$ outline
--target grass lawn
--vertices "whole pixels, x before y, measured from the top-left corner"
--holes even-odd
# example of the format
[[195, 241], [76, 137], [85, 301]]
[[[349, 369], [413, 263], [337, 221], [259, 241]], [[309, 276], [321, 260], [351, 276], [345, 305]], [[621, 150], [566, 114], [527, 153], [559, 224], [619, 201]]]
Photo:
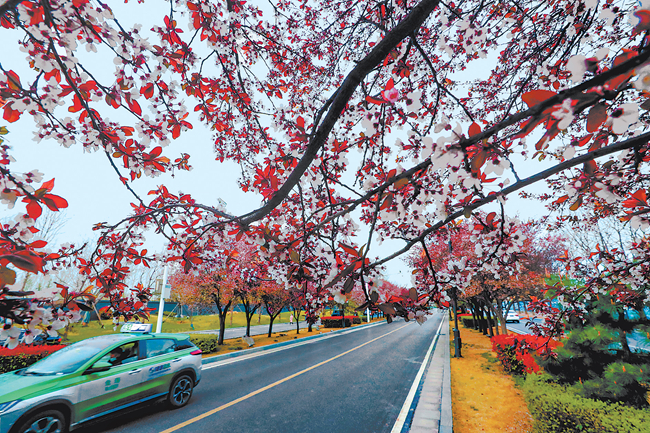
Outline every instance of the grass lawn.
[[[462, 351], [462, 358], [451, 358], [452, 413], [455, 433], [473, 433], [477, 432], [498, 433], [530, 433], [532, 429], [532, 419], [522, 394], [515, 386], [515, 382], [502, 368], [500, 363], [492, 351], [489, 338], [478, 331], [461, 327]], [[453, 333], [450, 329], [451, 354], [454, 354], [453, 341]]]
[[[113, 324], [111, 320], [102, 320], [104, 327], [102, 328], [99, 321], [91, 321], [86, 328], [82, 323], [76, 323], [69, 326], [67, 332], [64, 330], [59, 331], [65, 343], [71, 343], [99, 335], [105, 335], [120, 332], [120, 327], [118, 326], [117, 330], [113, 331]], [[162, 332], [168, 332], [177, 333], [188, 332], [192, 330], [189, 318], [182, 318], [166, 317], [163, 322], [162, 328]], [[194, 330], [204, 330], [219, 329], [219, 319], [218, 315], [210, 315], [208, 316], [195, 316], [192, 320], [194, 326]], [[226, 328], [235, 327], [243, 327], [247, 325], [244, 312], [234, 312], [233, 314], [229, 313], [226, 319]], [[251, 322], [251, 326], [258, 325], [269, 325], [269, 316], [262, 314], [261, 317], [256, 314]], [[288, 323], [291, 312], [283, 312], [274, 321], [274, 325], [280, 323]], [[154, 330], [158, 319], [157, 315], [151, 315], [149, 321], [145, 322], [153, 324]]]
[[[59, 333], [62, 337], [64, 343], [71, 343], [86, 339], [91, 337], [116, 333], [120, 332], [120, 325], [113, 331], [113, 324], [111, 320], [104, 320], [102, 327], [99, 321], [91, 321], [86, 327], [81, 323], [76, 323], [69, 326], [67, 330], [60, 330]], [[162, 328], [162, 332], [180, 333], [193, 331], [188, 317], [182, 319], [173, 317], [166, 317], [163, 322]], [[191, 320], [194, 326], [194, 330], [208, 330], [219, 329], [219, 319], [218, 315], [205, 315], [203, 316], [196, 316]], [[237, 327], [246, 327], [245, 313], [241, 312], [235, 312], [233, 313], [228, 313], [226, 320], [226, 328]], [[251, 322], [251, 326], [269, 324], [269, 316], [264, 314], [261, 315], [255, 314]], [[282, 312], [274, 321], [274, 326], [279, 323], [288, 323], [291, 312]], [[151, 315], [148, 323], [153, 324], [154, 332], [157, 323], [158, 315]], [[323, 313], [324, 317], [330, 314], [328, 309]], [[304, 313], [299, 319], [304, 320]], [[301, 329], [301, 336], [303, 332]]]

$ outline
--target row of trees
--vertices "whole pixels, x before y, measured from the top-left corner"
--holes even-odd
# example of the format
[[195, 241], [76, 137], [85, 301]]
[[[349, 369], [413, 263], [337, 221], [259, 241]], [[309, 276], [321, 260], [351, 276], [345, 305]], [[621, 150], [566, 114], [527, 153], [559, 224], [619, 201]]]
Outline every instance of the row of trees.
[[[106, 3], [90, 0], [7, 0], [0, 7], [3, 40], [15, 40], [27, 59], [4, 59], [0, 67], [0, 102], [7, 125], [31, 117], [37, 138], [103, 154], [133, 198], [132, 213], [121, 220], [94, 226], [101, 236], [88, 260], [71, 247], [56, 248], [29, 240], [44, 207], [57, 211], [68, 205], [38, 171], [12, 172], [11, 148], [1, 145], [0, 178], [4, 205], [21, 205], [19, 222], [3, 226], [0, 235], [0, 314], [19, 323], [32, 321], [35, 304], [27, 294], [12, 290], [16, 270], [53, 273], [61, 267], [78, 266], [120, 315], [129, 318], [139, 313], [140, 298], [124, 295], [131, 268], [155, 259], [144, 246], [144, 237], [159, 233], [169, 244], [163, 261], [177, 262], [187, 272], [211, 260], [235, 240], [247, 240], [269, 264], [269, 274], [287, 290], [300, 290], [314, 304], [328, 296], [345, 297], [356, 288], [364, 294], [364, 305], [408, 318], [421, 316], [427, 301], [450, 299], [450, 292], [472, 287], [468, 282], [501, 280], [508, 266], [522, 273], [522, 251], [530, 234], [506, 217], [509, 196], [546, 181], [547, 191], [533, 196], [558, 218], [546, 222], [551, 227], [592, 226], [606, 217], [621, 218], [637, 229], [650, 226], [648, 100], [650, 93], [649, 2], [574, 0], [472, 0], [446, 3], [435, 0], [394, 0], [273, 2], [268, 8], [257, 2], [196, 0], [145, 3], [163, 16], [154, 25], [125, 24], [129, 17], [156, 15], [132, 13], [119, 17]], [[173, 194], [163, 184], [146, 195], [137, 191], [139, 178], [173, 171], [179, 176], [191, 167], [189, 152], [165, 145], [179, 142], [188, 129], [201, 127], [213, 135], [204, 144], [215, 150], [215, 164], [234, 161], [240, 168], [239, 187], [262, 204], [241, 215], [233, 215], [218, 203], [200, 203], [190, 194]], [[589, 244], [591, 261], [567, 255], [562, 265], [570, 276], [584, 278], [585, 286], [562, 288], [564, 308], [585, 314], [585, 298], [626, 286], [647, 306], [650, 269], [649, 239], [645, 235], [624, 251]], [[480, 249], [476, 266], [459, 257], [448, 271], [430, 270], [432, 282], [382, 303], [375, 282], [384, 264], [453, 231], [462, 216], [471, 221], [471, 239]], [[64, 299], [59, 315], [84, 304], [77, 294]], [[376, 248], [387, 238], [402, 243], [388, 254]], [[496, 204], [499, 215], [478, 210]]]
[[[465, 304], [472, 312], [477, 322], [489, 324], [485, 331], [492, 335], [492, 323], [501, 323], [501, 333], [507, 333], [504, 316], [514, 303], [542, 298], [546, 288], [545, 279], [559, 271], [561, 263], [558, 259], [566, 250], [568, 246], [566, 239], [542, 230], [539, 222], [522, 222], [492, 213], [477, 213], [472, 220], [466, 220], [452, 226], [444, 232], [439, 232], [412, 250], [407, 259], [407, 263], [413, 270], [414, 280], [418, 287], [426, 287], [428, 292], [447, 293], [446, 297], [441, 295], [435, 299], [436, 303], [449, 307], [452, 296]], [[491, 237], [480, 235], [493, 230], [504, 232], [502, 236]], [[513, 243], [501, 241], [509, 238]]]
[[[273, 279], [269, 272], [268, 265], [259, 258], [256, 247], [241, 241], [232, 244], [230, 248], [213, 257], [212, 261], [203, 263], [191, 271], [178, 270], [172, 274], [169, 281], [172, 286], [172, 298], [193, 310], [200, 310], [212, 305], [216, 308], [219, 318], [219, 333], [218, 344], [223, 344], [227, 315], [237, 305], [242, 305], [246, 320], [246, 336], [250, 336], [250, 327], [255, 314], [265, 310], [270, 319], [268, 336], [271, 337], [274, 321], [284, 309], [290, 308], [295, 319], [297, 332], [301, 331], [298, 324], [303, 313], [308, 324], [308, 332], [312, 332], [312, 326], [322, 314], [324, 309], [335, 301], [333, 297], [324, 298], [312, 283], [305, 284], [287, 289]], [[383, 302], [399, 294], [403, 289], [389, 282], [382, 281], [380, 291]], [[360, 290], [355, 290], [342, 299], [357, 307], [366, 301]]]

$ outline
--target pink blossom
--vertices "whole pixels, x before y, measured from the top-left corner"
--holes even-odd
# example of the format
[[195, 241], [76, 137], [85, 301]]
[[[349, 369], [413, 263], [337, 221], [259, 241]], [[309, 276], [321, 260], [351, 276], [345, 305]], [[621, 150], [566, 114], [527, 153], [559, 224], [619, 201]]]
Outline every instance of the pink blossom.
[[398, 100], [399, 94], [398, 90], [393, 87], [382, 92], [382, 95], [385, 100], [391, 103], [395, 103]]

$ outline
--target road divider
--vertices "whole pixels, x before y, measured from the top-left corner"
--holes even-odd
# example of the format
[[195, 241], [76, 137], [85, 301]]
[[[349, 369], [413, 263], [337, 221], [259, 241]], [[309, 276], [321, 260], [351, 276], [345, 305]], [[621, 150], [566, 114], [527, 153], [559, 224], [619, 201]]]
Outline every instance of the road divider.
[[246, 400], [254, 396], [277, 386], [292, 379], [308, 372], [346, 355], [402, 329], [412, 323], [412, 321], [400, 327], [339, 354], [333, 357], [293, 374], [243, 396], [230, 402], [181, 423], [163, 431], [160, 433], [170, 433], [174, 432], [217, 413], [236, 404]]

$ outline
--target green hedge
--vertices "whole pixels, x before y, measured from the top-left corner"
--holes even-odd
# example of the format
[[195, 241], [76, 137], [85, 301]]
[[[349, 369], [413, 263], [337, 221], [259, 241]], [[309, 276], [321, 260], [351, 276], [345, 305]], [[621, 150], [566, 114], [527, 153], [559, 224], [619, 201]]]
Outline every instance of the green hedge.
[[218, 340], [218, 334], [191, 334], [190, 337], [191, 342], [195, 344], [204, 353], [214, 353], [219, 351]]
[[542, 376], [531, 374], [526, 377], [523, 387], [529, 410], [534, 419], [533, 429], [534, 433], [641, 433], [650, 432], [650, 413], [645, 410], [636, 409], [619, 403], [614, 404], [581, 397], [571, 388], [548, 382], [548, 376]]
[[[325, 318], [323, 319], [322, 320], [322, 326], [326, 328], [340, 328], [342, 324], [342, 320], [340, 319], [329, 319]], [[351, 326], [350, 319], [345, 318], [345, 327], [349, 327]]]
[[64, 345], [53, 345], [49, 346], [19, 346], [14, 349], [0, 348], [0, 374], [25, 368], [54, 352], [66, 346]]
[[[463, 326], [470, 329], [476, 329], [475, 326], [475, 322], [473, 318], [471, 316], [467, 317], [463, 317], [459, 315], [459, 319], [461, 320]], [[483, 324], [483, 328], [487, 328], [487, 319], [482, 319], [479, 321]]]

